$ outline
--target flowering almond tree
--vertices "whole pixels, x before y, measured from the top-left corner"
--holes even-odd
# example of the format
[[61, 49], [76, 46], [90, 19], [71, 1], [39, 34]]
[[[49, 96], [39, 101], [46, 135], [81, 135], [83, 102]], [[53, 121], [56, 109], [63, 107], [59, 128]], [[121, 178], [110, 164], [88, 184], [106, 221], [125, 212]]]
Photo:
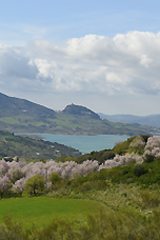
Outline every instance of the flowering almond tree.
[[58, 162], [51, 160], [45, 162], [30, 162], [30, 163], [11, 161], [13, 162], [5, 162], [4, 160], [0, 160], [0, 196], [1, 198], [11, 193], [11, 191], [15, 194], [22, 195], [25, 189], [30, 195], [37, 195], [43, 193], [45, 189], [52, 189], [55, 184], [59, 181], [63, 179], [72, 179], [79, 176], [85, 176], [90, 173], [104, 169], [111, 168], [119, 166], [126, 165], [130, 163], [140, 164], [146, 161], [151, 161], [160, 158], [160, 137], [156, 136], [147, 138], [149, 139], [144, 143], [141, 138], [137, 138], [132, 144], [133, 149], [137, 145], [143, 147], [143, 154], [127, 153], [123, 155], [117, 155], [112, 159], [106, 159], [103, 163], [99, 163], [98, 160], [87, 160], [79, 164], [73, 161]]

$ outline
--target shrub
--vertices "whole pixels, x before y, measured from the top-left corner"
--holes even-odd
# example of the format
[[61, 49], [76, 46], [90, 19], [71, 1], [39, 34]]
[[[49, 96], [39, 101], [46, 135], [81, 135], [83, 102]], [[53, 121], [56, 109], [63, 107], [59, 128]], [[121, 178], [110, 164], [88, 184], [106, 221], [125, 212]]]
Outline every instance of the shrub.
[[59, 175], [59, 174], [55, 172], [51, 174], [49, 178], [50, 181], [52, 185], [52, 187], [51, 185], [52, 189], [56, 190], [60, 185], [62, 181], [62, 179]]
[[150, 162], [154, 161], [155, 157], [153, 154], [148, 153], [144, 155], [146, 156], [144, 158], [145, 162]]
[[26, 192], [31, 196], [36, 196], [41, 194], [44, 193], [45, 185], [44, 177], [40, 175], [36, 175], [34, 176], [27, 180], [27, 181], [25, 185], [25, 192]]
[[142, 165], [136, 165], [134, 169], [134, 174], [138, 177], [139, 177], [147, 173], [147, 169], [144, 169], [146, 168]]

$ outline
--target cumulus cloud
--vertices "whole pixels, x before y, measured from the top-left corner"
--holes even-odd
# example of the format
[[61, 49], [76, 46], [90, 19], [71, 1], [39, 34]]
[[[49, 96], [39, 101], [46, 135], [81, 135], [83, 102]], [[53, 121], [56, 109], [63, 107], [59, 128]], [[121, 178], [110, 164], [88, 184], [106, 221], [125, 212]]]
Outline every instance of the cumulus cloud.
[[17, 86], [21, 85], [25, 88], [49, 89], [54, 92], [82, 92], [96, 92], [109, 94], [124, 93], [130, 93], [159, 94], [160, 90], [160, 33], [142, 32], [130, 32], [126, 34], [118, 34], [112, 37], [93, 35], [89, 35], [79, 38], [71, 39], [60, 45], [45, 41], [36, 41], [29, 45], [22, 47], [13, 47], [0, 44], [0, 84], [4, 85], [9, 83], [13, 86]]

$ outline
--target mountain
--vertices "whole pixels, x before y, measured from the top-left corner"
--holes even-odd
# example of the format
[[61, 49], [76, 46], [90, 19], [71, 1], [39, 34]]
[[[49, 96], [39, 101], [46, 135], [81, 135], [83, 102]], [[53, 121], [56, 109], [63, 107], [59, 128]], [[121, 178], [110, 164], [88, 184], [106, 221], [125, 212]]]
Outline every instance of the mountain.
[[54, 118], [56, 114], [55, 111], [41, 105], [37, 104], [34, 103], [24, 99], [14, 98], [16, 97], [10, 97], [0, 93], [0, 117], [5, 117], [18, 116], [21, 118], [27, 118], [31, 117], [32, 118], [41, 120], [42, 119], [50, 118]]
[[42, 132], [47, 128], [49, 127], [51, 121], [52, 126], [54, 124], [54, 120], [56, 117], [56, 112], [53, 110], [43, 106], [24, 99], [14, 98], [16, 97], [10, 97], [0, 93], [0, 130], [4, 130], [16, 132], [38, 132], [36, 131]]
[[73, 104], [67, 105], [63, 111], [56, 112], [53, 110], [38, 104], [22, 99], [7, 96], [3, 94], [0, 94], [0, 130], [4, 130], [17, 133], [41, 133], [64, 134], [86, 135], [109, 134], [123, 134], [130, 135], [149, 134], [156, 133], [160, 131], [152, 127], [147, 127], [139, 125], [141, 124], [116, 123], [105, 119], [101, 119], [98, 114], [87, 108], [83, 106]]
[[108, 119], [109, 121], [125, 123], [131, 123], [129, 124], [137, 123], [143, 125], [144, 125], [160, 128], [160, 114], [144, 116], [128, 115], [106, 115], [101, 113], [99, 114], [102, 119]]
[[68, 105], [63, 111], [57, 113], [56, 124], [57, 128], [55, 129], [63, 133], [70, 134], [84, 134], [88, 135], [105, 134], [121, 134], [132, 135], [147, 134], [151, 134], [156, 131], [156, 134], [159, 130], [149, 127], [149, 128], [136, 123], [137, 124], [132, 124], [116, 122], [112, 122], [108, 120], [104, 119], [101, 119], [100, 116], [89, 109], [85, 107], [79, 105], [71, 104], [72, 105]]
[[18, 156], [18, 158], [28, 160], [43, 160], [54, 159], [61, 156], [76, 156], [80, 155], [80, 152], [74, 148], [68, 147], [62, 144], [54, 143], [49, 142], [38, 139], [21, 136], [17, 136], [12, 133], [7, 132], [3, 131], [0, 131], [0, 158], [5, 157], [9, 157], [14, 158], [12, 157]]

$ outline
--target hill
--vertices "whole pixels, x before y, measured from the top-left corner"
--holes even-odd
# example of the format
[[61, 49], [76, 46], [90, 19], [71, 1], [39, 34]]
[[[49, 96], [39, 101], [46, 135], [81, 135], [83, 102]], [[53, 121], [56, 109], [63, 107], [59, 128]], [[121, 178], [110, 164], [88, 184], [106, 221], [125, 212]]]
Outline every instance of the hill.
[[72, 105], [67, 105], [63, 111], [62, 112], [62, 113], [67, 114], [74, 115], [79, 117], [80, 116], [84, 117], [86, 116], [90, 117], [94, 119], [100, 120], [100, 116], [91, 110], [83, 106], [79, 105], [71, 104]]
[[15, 114], [17, 117], [23, 118], [31, 117], [31, 118], [36, 120], [37, 119], [42, 120], [48, 118], [54, 118], [56, 114], [55, 111], [43, 106], [29, 101], [24, 99], [14, 98], [16, 97], [10, 97], [0, 93], [0, 117], [9, 117], [13, 116], [14, 118]]
[[99, 115], [84, 106], [72, 104], [67, 106], [63, 111], [56, 112], [53, 110], [27, 100], [11, 97], [5, 95], [0, 93], [0, 130], [3, 130], [18, 133], [41, 133], [64, 134], [86, 135], [109, 134], [124, 134], [128, 135], [151, 134], [157, 134], [159, 130], [152, 127], [146, 127], [139, 124], [135, 124], [117, 123], [104, 119], [104, 120], [99, 117]]
[[68, 147], [64, 145], [56, 143], [52, 143], [45, 141], [37, 139], [33, 139], [28, 137], [16, 136], [13, 134], [8, 132], [0, 131], [0, 158], [5, 157], [12, 157], [17, 156], [21, 159], [30, 160], [41, 160], [54, 159], [63, 155], [69, 156], [73, 156], [80, 155], [80, 152], [74, 148]]
[[151, 134], [156, 134], [160, 133], [160, 130], [156, 128], [152, 127], [144, 126], [136, 123], [130, 124], [129, 123], [113, 122], [106, 119], [101, 119], [100, 116], [89, 109], [85, 107], [79, 105], [71, 104], [66, 107], [63, 111], [57, 113], [56, 119], [56, 123], [57, 129], [56, 127], [55, 131], [59, 131], [63, 133], [70, 134], [84, 134], [88, 135], [105, 134], [123, 134], [130, 135]]
[[99, 114], [102, 119], [108, 119], [109, 121], [116, 122], [127, 123], [132, 124], [136, 123], [138, 124], [150, 126], [160, 128], [160, 114], [144, 116], [128, 115], [106, 115], [101, 113]]

